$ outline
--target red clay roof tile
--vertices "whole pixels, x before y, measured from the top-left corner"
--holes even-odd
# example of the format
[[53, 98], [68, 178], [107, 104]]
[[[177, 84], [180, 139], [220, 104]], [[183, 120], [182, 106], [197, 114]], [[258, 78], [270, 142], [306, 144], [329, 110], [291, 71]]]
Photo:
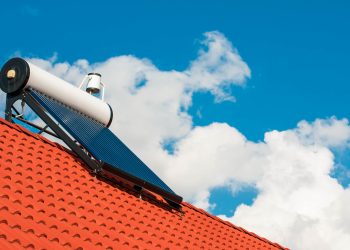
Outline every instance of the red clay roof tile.
[[13, 125], [0, 118], [0, 249], [157, 249], [286, 249], [280, 246], [210, 214], [183, 201], [181, 212], [172, 209], [164, 203], [160, 197], [146, 193], [141, 195], [128, 186], [114, 183], [94, 177], [83, 167], [83, 163], [71, 152], [58, 144], [52, 142], [41, 136], [34, 134], [18, 125]]

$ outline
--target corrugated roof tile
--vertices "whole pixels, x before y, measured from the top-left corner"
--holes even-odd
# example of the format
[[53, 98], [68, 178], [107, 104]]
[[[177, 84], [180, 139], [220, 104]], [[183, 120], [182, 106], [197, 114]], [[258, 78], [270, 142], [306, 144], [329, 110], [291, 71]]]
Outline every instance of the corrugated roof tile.
[[182, 202], [182, 212], [172, 209], [158, 196], [147, 192], [142, 194], [122, 183], [112, 183], [108, 180], [101, 179], [90, 175], [81, 162], [73, 153], [60, 145], [31, 132], [20, 126], [11, 124], [0, 118], [0, 249], [159, 249], [286, 249], [280, 246], [232, 224], [222, 220], [186, 202]]

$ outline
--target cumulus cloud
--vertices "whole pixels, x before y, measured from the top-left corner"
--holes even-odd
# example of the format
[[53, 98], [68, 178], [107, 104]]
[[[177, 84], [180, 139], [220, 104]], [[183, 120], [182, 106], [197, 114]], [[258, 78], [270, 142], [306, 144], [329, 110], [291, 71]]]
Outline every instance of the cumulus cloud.
[[330, 173], [334, 166], [334, 155], [329, 148], [335, 146], [347, 146], [350, 138], [348, 132], [350, 128], [347, 119], [339, 120], [333, 117], [325, 120], [318, 119], [311, 123], [301, 121], [295, 129], [284, 131], [272, 131], [265, 134], [265, 138], [263, 143], [266, 150], [262, 157], [266, 160], [261, 166], [263, 174], [259, 176], [255, 184], [259, 192], [257, 197], [251, 206], [242, 204], [236, 210], [232, 217], [220, 216], [225, 219], [247, 228], [270, 239], [277, 241], [288, 246], [292, 249], [347, 249], [350, 242], [349, 214], [346, 210], [350, 201], [349, 188], [342, 187], [334, 178], [330, 177]]
[[303, 139], [307, 143], [315, 143], [326, 146], [331, 147], [348, 147], [348, 139], [350, 136], [350, 130], [347, 119], [337, 120], [334, 116], [329, 119], [323, 120], [321, 119], [317, 119], [311, 124], [305, 121], [298, 122], [298, 129], [295, 131], [298, 133], [299, 137]]
[[205, 32], [206, 39], [201, 43], [205, 46], [199, 51], [199, 57], [191, 63], [190, 67], [186, 72], [190, 77], [191, 88], [192, 87], [196, 89], [201, 89], [209, 91], [215, 95], [217, 101], [228, 100], [234, 100], [232, 94], [223, 87], [230, 85], [234, 82], [239, 85], [243, 85], [247, 76], [250, 77], [250, 70], [247, 64], [241, 58], [236, 49], [233, 48], [231, 43], [226, 38], [224, 35], [218, 32]]
[[[166, 179], [182, 194], [199, 206], [205, 209], [210, 207], [209, 200], [209, 195], [204, 195], [204, 191], [209, 191], [215, 187], [227, 185], [233, 190], [237, 189], [239, 184], [254, 184], [260, 177], [263, 173], [263, 168], [259, 167], [267, 161], [262, 157], [267, 149], [263, 144], [250, 142], [236, 129], [226, 124], [218, 123], [214, 123], [204, 127], [196, 127], [184, 138], [176, 144], [175, 153], [167, 158], [165, 164], [166, 168]], [[202, 205], [207, 203], [207, 207]]]
[[[326, 119], [317, 119], [313, 122], [302, 121], [297, 124], [296, 128], [284, 131], [268, 131], [261, 142], [252, 142], [236, 129], [228, 124], [214, 122], [207, 126], [200, 127], [194, 125], [187, 109], [192, 105], [192, 96], [195, 91], [206, 91], [212, 93], [217, 101], [234, 100], [234, 96], [229, 91], [231, 85], [243, 86], [251, 74], [248, 66], [225, 36], [218, 32], [206, 32], [198, 55], [184, 71], [161, 71], [151, 61], [128, 55], [113, 57], [98, 63], [90, 63], [82, 58], [71, 64], [66, 62], [57, 62], [56, 56], [46, 60], [35, 58], [30, 59], [33, 63], [78, 86], [86, 73], [93, 71], [101, 73], [103, 82], [107, 85], [106, 99], [112, 106], [116, 115], [111, 128], [142, 159], [176, 191], [189, 201], [205, 209], [209, 210], [216, 205], [209, 202], [211, 191], [218, 187], [230, 187], [233, 194], [245, 186], [253, 186], [258, 190], [258, 194], [252, 205], [240, 205], [231, 216], [223, 218], [270, 239], [293, 249], [346, 249], [350, 243], [350, 228], [348, 208], [350, 204], [350, 187], [342, 187], [330, 174], [335, 167], [333, 150], [348, 149], [350, 137], [350, 127], [347, 120], [333, 117]], [[170, 153], [164, 148], [164, 144], [169, 141], [173, 142], [174, 151]]]

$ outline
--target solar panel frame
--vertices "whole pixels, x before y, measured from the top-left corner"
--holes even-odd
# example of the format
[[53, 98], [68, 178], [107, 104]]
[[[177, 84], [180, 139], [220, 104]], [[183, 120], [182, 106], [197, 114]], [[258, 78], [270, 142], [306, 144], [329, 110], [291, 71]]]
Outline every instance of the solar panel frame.
[[102, 124], [71, 108], [33, 89], [29, 89], [29, 93], [58, 123], [75, 139], [85, 148], [87, 149], [94, 158], [102, 163], [102, 169], [132, 182], [137, 185], [159, 194], [169, 200], [178, 203], [182, 203], [182, 197], [179, 196], [172, 190], [143, 162], [114, 134]]

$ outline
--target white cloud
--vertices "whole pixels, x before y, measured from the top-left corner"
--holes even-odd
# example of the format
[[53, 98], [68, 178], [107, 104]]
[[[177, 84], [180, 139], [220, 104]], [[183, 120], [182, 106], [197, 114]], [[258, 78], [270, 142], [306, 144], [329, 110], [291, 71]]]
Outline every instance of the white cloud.
[[267, 149], [263, 157], [267, 161], [262, 165], [263, 173], [255, 183], [259, 193], [256, 199], [251, 206], [243, 205], [239, 206], [231, 218], [222, 217], [268, 238], [279, 242], [293, 249], [347, 249], [350, 242], [350, 230], [349, 216], [347, 210], [350, 201], [349, 188], [344, 188], [334, 179], [329, 175], [334, 166], [334, 156], [328, 147], [335, 146], [347, 146], [350, 137], [348, 132], [350, 128], [347, 120], [338, 120], [334, 117], [326, 120], [317, 119], [314, 123], [301, 122], [296, 129], [284, 131], [272, 131], [265, 134], [264, 145]]
[[[337, 181], [329, 176], [334, 166], [334, 156], [331, 150], [348, 148], [350, 134], [350, 128], [347, 119], [339, 120], [333, 117], [312, 122], [301, 121], [296, 128], [284, 131], [271, 131], [266, 133], [263, 141], [258, 143], [250, 141], [236, 129], [224, 123], [215, 123], [202, 127], [194, 126], [187, 110], [192, 104], [192, 93], [199, 91], [210, 91], [218, 101], [235, 99], [227, 90], [232, 85], [243, 86], [246, 78], [251, 77], [249, 68], [226, 38], [220, 32], [207, 32], [198, 56], [184, 71], [161, 71], [151, 61], [131, 56], [120, 56], [111, 58], [103, 62], [92, 64], [85, 60], [79, 60], [72, 64], [65, 62], [57, 64], [55, 56], [49, 60], [31, 59], [34, 63], [78, 86], [86, 72], [95, 71], [101, 73], [103, 81], [107, 86], [106, 98], [113, 108], [116, 116], [111, 128], [115, 132], [157, 173], [173, 188], [187, 200], [207, 210], [215, 206], [209, 202], [211, 190], [218, 187], [230, 187], [233, 193], [243, 187], [251, 185], [257, 188], [259, 194], [251, 206], [241, 205], [231, 217], [223, 217], [256, 233], [294, 249], [346, 249], [350, 243], [350, 228], [348, 208], [350, 204], [350, 190], [341, 186]], [[170, 154], [162, 148], [163, 142], [170, 140], [176, 141], [174, 154]]]
[[218, 123], [214, 123], [205, 127], [196, 127], [184, 138], [178, 142], [174, 155], [168, 156], [164, 166], [166, 167], [166, 178], [172, 186], [176, 188], [179, 192], [198, 205], [203, 204], [207, 204], [207, 206], [202, 208], [209, 209], [209, 204], [208, 202], [209, 196], [202, 195], [198, 196], [199, 191], [209, 191], [215, 187], [227, 185], [234, 189], [238, 188], [236, 184], [252, 184], [256, 182], [263, 173], [263, 168], [259, 167], [267, 161], [261, 157], [265, 152], [267, 148], [262, 144], [249, 142], [240, 132], [226, 124]]
[[247, 64], [242, 59], [235, 49], [233, 48], [231, 43], [226, 39], [224, 35], [218, 32], [205, 32], [206, 39], [202, 42], [205, 46], [199, 52], [199, 57], [191, 63], [190, 68], [185, 72], [189, 75], [191, 86], [195, 89], [200, 89], [209, 91], [215, 95], [217, 101], [226, 100], [234, 100], [233, 96], [229, 92], [225, 91], [224, 87], [230, 85], [234, 82], [239, 85], [244, 85], [246, 77], [250, 77], [250, 70]]
[[331, 147], [348, 146], [347, 142], [350, 135], [350, 128], [346, 119], [338, 120], [334, 117], [330, 117], [332, 118], [325, 120], [317, 119], [311, 124], [304, 121], [299, 122], [297, 132], [304, 141], [311, 143], [315, 143]]

